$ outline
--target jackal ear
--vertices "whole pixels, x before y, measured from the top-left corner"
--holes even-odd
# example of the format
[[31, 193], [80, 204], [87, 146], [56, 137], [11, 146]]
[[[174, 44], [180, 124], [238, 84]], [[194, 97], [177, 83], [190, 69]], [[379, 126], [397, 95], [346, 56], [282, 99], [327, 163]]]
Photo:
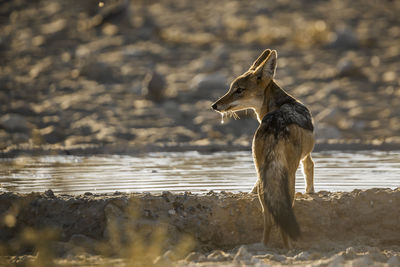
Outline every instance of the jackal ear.
[[257, 77], [257, 79], [268, 78], [272, 79], [274, 77], [277, 65], [277, 54], [276, 50], [272, 50], [271, 52], [265, 60], [256, 68], [255, 73]]
[[253, 70], [254, 71], [267, 57], [271, 52], [271, 50], [269, 49], [267, 49], [263, 51], [253, 64], [250, 68], [249, 70]]

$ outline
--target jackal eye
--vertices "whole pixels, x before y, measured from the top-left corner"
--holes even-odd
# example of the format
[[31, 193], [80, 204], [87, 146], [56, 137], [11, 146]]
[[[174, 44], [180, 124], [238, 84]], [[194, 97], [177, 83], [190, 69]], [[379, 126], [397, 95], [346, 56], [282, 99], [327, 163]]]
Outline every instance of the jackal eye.
[[241, 94], [245, 89], [240, 87], [239, 86], [235, 92], [237, 94]]

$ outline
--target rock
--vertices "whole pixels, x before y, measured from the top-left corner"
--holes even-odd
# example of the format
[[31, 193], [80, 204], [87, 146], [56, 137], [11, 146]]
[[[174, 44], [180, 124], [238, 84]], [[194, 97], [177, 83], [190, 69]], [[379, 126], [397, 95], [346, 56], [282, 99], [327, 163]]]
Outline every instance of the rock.
[[295, 256], [294, 257], [295, 260], [302, 261], [308, 260], [310, 257], [310, 253], [306, 251], [302, 251], [304, 252], [301, 252]]
[[[36, 115], [34, 110], [32, 108], [27, 102], [23, 101], [13, 101], [9, 110], [9, 113], [17, 114], [23, 116], [31, 116]], [[0, 96], [1, 98], [1, 94]]]
[[46, 196], [51, 198], [55, 197], [54, 192], [50, 189], [44, 192], [45, 197]]
[[353, 60], [343, 59], [344, 60], [339, 60], [339, 61], [336, 67], [337, 69], [337, 75], [340, 77], [359, 77], [363, 76], [361, 70], [358, 66], [356, 66]]
[[216, 250], [207, 256], [207, 260], [210, 261], [219, 262], [224, 261], [228, 261], [232, 260], [233, 257], [229, 254], [224, 252], [225, 251], [220, 250]]
[[92, 60], [90, 60], [87, 62], [81, 67], [79, 72], [81, 76], [84, 76], [89, 79], [92, 80], [102, 83], [112, 83], [117, 81], [119, 76], [117, 72], [113, 67], [108, 64], [104, 62], [100, 62]]
[[344, 29], [337, 31], [335, 34], [335, 36], [329, 45], [329, 46], [333, 48], [344, 49], [354, 49], [359, 47], [359, 41], [356, 34], [351, 30], [349, 29]]
[[173, 262], [179, 260], [179, 258], [173, 251], [169, 250], [163, 254], [163, 255], [156, 258], [153, 263], [156, 266], [164, 267], [173, 266]]
[[356, 249], [355, 251], [354, 247], [348, 247], [345, 251], [344, 256], [345, 254], [346, 259], [352, 259], [356, 257], [357, 256]]
[[159, 102], [163, 100], [165, 96], [166, 84], [166, 82], [164, 76], [159, 73], [155, 71], [152, 72], [147, 74], [144, 79], [143, 81], [142, 88], [142, 95], [147, 99], [152, 101]]
[[206, 261], [207, 259], [204, 255], [198, 252], [192, 252], [186, 256], [185, 261], [190, 262], [199, 262]]
[[168, 209], [168, 214], [171, 215], [171, 216], [176, 214], [176, 211], [174, 209], [170, 209], [169, 211]]
[[58, 127], [51, 125], [53, 126], [49, 126], [40, 130], [40, 134], [46, 143], [53, 144], [61, 142], [65, 140], [66, 138], [65, 130], [61, 129]]
[[61, 18], [59, 18], [49, 23], [41, 25], [41, 33], [46, 34], [44, 35], [50, 34], [54, 34], [61, 31], [65, 29], [67, 25], [68, 25], [66, 20]]
[[233, 260], [237, 262], [242, 261], [248, 262], [252, 260], [253, 255], [248, 252], [245, 246], [241, 246], [235, 256]]
[[12, 141], [14, 144], [18, 144], [28, 142], [30, 137], [28, 134], [24, 133], [17, 133], [19, 132], [12, 134]]
[[4, 115], [0, 117], [0, 128], [2, 128], [8, 131], [9, 132], [21, 132], [25, 133], [30, 131], [32, 127], [28, 121], [22, 116], [17, 114], [10, 113]]
[[217, 98], [227, 91], [227, 82], [225, 77], [220, 73], [216, 73], [214, 74], [198, 74], [191, 80], [190, 85], [191, 90], [193, 91], [196, 97], [205, 98], [210, 99]]

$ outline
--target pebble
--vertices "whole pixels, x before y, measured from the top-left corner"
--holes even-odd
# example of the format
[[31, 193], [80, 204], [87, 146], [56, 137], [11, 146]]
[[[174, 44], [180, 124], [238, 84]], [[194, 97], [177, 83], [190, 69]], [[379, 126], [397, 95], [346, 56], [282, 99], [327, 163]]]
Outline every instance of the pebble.
[[336, 66], [337, 70], [337, 75], [340, 77], [355, 77], [362, 76], [361, 69], [357, 66], [355, 64], [353, 60], [345, 59], [341, 60], [340, 59]]
[[192, 252], [190, 253], [186, 256], [185, 261], [190, 262], [199, 262], [206, 261], [207, 259], [204, 255], [198, 252]]
[[223, 261], [228, 261], [232, 260], [233, 257], [229, 254], [224, 252], [225, 251], [220, 250], [216, 250], [207, 256], [207, 260], [212, 261], [218, 262]]
[[333, 48], [344, 49], [354, 49], [359, 47], [359, 41], [357, 35], [350, 29], [344, 29], [337, 31], [335, 34], [335, 36], [329, 46]]
[[235, 256], [233, 260], [237, 262], [242, 261], [251, 261], [253, 256], [252, 254], [248, 252], [245, 246], [241, 246]]
[[173, 209], [169, 209], [171, 210], [168, 210], [168, 214], [171, 215], [175, 215], [176, 213], [177, 212]]
[[27, 120], [22, 116], [17, 114], [10, 113], [4, 115], [0, 117], [0, 128], [2, 128], [10, 132], [26, 132], [30, 131], [30, 126]]
[[161, 102], [165, 97], [166, 86], [166, 82], [165, 77], [161, 74], [155, 71], [150, 72], [152, 73], [147, 73], [143, 81], [142, 86], [142, 95], [147, 99], [156, 102]]
[[304, 260], [308, 260], [310, 257], [310, 253], [306, 251], [302, 251], [304, 252], [301, 252], [294, 257], [295, 260], [304, 261]]
[[43, 193], [48, 197], [55, 197], [54, 193], [50, 188], [49, 190], [47, 190]]

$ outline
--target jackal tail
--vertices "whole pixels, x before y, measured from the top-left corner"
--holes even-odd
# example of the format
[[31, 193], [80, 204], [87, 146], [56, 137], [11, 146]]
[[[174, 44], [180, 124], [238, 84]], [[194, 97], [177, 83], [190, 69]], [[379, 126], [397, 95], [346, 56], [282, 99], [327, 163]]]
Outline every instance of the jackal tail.
[[296, 240], [300, 235], [300, 228], [298, 224], [292, 208], [292, 202], [289, 195], [288, 172], [281, 162], [277, 161], [274, 161], [267, 163], [267, 168], [264, 168], [261, 174], [263, 182], [265, 204], [267, 205], [268, 209], [275, 221], [280, 227], [291, 239]]

